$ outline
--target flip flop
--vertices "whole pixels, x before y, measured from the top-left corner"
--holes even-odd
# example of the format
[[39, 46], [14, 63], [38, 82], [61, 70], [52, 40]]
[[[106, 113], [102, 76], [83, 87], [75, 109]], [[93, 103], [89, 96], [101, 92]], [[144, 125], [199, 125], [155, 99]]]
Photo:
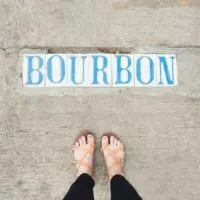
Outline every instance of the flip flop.
[[[113, 137], [117, 139], [120, 141], [118, 136], [115, 133], [111, 132], [107, 132], [109, 133], [104, 133], [101, 139], [101, 145], [102, 145], [102, 138], [105, 136], [109, 137], [108, 138], [108, 145], [103, 146], [101, 146], [101, 150], [102, 154], [104, 160], [106, 160], [105, 155], [104, 157], [104, 152], [103, 152], [104, 150], [107, 151], [108, 157], [112, 157], [113, 161], [112, 165], [108, 167], [107, 168], [108, 172], [115, 166], [120, 166], [121, 169], [120, 172], [123, 172], [118, 174], [124, 175], [123, 167], [124, 165], [124, 155], [123, 157], [119, 159], [117, 156], [118, 153], [123, 152], [124, 152], [123, 148], [121, 147], [117, 147], [114, 151], [113, 149], [111, 150], [109, 146], [110, 142], [110, 140], [111, 136], [115, 136]], [[108, 174], [110, 173], [107, 173], [107, 179], [109, 182], [110, 178]]]
[[[77, 169], [77, 176], [79, 176], [79, 170], [81, 166], [86, 166], [84, 167], [91, 169], [92, 171], [93, 164], [92, 166], [91, 162], [88, 161], [88, 163], [86, 157], [87, 157], [89, 152], [94, 150], [92, 149], [95, 149], [95, 142], [92, 144], [88, 144], [87, 142], [87, 144], [84, 148], [84, 152], [82, 156], [81, 155], [80, 159], [75, 160], [76, 165]], [[94, 134], [89, 131], [85, 130], [81, 132], [76, 138], [74, 142], [74, 146], [76, 142], [79, 142], [79, 140], [83, 135], [86, 139], [86, 143], [87, 141], [87, 136], [91, 134], [94, 138]]]

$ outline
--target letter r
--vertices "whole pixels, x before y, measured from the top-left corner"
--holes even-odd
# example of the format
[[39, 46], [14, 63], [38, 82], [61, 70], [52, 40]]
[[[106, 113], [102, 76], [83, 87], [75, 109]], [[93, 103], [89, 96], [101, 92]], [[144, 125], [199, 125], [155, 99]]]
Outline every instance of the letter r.
[[[107, 74], [107, 72], [105, 71], [108, 66], [108, 60], [106, 56], [100, 55], [94, 55], [93, 57], [92, 55], [93, 61], [93, 65], [94, 69], [93, 78], [94, 78], [92, 84], [100, 84], [99, 77], [100, 76], [98, 76], [101, 71], [102, 74], [103, 84], [109, 85], [107, 84], [109, 84]], [[102, 61], [101, 65], [99, 68], [99, 63], [100, 59]]]

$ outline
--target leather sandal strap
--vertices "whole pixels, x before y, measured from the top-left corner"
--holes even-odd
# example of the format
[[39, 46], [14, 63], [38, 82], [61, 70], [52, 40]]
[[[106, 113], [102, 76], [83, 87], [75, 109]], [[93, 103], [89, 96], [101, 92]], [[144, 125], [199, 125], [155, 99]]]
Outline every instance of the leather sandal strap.
[[94, 148], [95, 148], [95, 144], [88, 144], [89, 146], [88, 145], [87, 150], [86, 148], [84, 154], [80, 160], [76, 161], [78, 171], [79, 170], [80, 166], [86, 166], [90, 168], [92, 168], [92, 164], [87, 163], [84, 159], [85, 159], [87, 154]]

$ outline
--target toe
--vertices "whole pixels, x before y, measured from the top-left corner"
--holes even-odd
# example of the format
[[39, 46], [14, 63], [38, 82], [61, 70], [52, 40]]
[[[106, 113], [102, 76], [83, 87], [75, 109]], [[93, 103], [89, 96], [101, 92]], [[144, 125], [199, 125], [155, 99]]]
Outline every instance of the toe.
[[86, 140], [85, 136], [82, 136], [81, 138], [83, 146], [85, 143], [86, 145]]
[[79, 143], [81, 147], [83, 143], [81, 138], [80, 137], [79, 142]]
[[114, 136], [111, 136], [110, 139], [110, 144], [113, 145], [114, 145]]
[[77, 147], [77, 149], [80, 145], [78, 141], [76, 142], [75, 143], [75, 147]]
[[120, 141], [117, 141], [117, 146], [120, 147], [121, 143]]
[[115, 137], [113, 142], [114, 144], [114, 146], [117, 146], [118, 141]]
[[95, 140], [93, 135], [91, 134], [90, 133], [87, 137], [87, 141], [89, 145], [90, 143], [90, 145], [94, 144], [94, 140]]
[[103, 148], [109, 144], [108, 137], [107, 136], [103, 136], [102, 141], [102, 148]]

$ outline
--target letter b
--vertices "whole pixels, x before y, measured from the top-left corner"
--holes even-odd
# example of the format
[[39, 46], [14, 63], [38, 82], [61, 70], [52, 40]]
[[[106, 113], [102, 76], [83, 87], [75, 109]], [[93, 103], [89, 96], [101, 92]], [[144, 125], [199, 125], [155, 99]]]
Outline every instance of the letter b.
[[44, 62], [43, 56], [41, 55], [32, 55], [30, 56], [25, 56], [24, 59], [23, 73], [24, 85], [27, 86], [37, 86], [42, 85], [42, 84], [44, 80], [44, 76], [42, 70]]

